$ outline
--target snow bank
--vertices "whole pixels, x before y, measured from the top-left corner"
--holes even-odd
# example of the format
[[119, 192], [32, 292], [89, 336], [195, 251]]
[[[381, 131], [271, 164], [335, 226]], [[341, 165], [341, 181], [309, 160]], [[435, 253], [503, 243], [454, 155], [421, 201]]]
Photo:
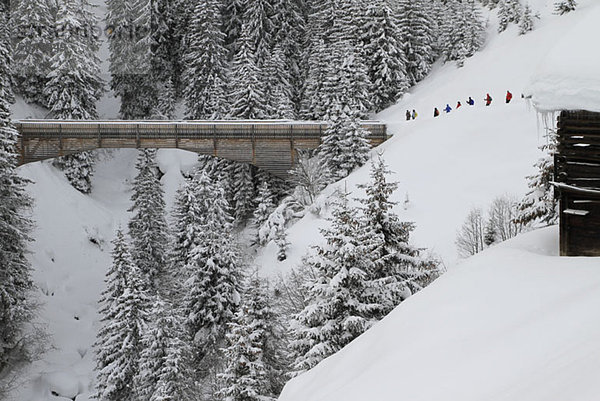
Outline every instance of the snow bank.
[[600, 370], [600, 323], [595, 313], [600, 307], [600, 258], [563, 258], [556, 256], [558, 228], [552, 227], [523, 235], [468, 260], [423, 291], [402, 304], [381, 322], [338, 353], [324, 361], [312, 370], [288, 383], [278, 401], [446, 400], [474, 401], [487, 400], [501, 401], [596, 400], [600, 390], [597, 374]]
[[600, 5], [584, 7], [562, 18], [576, 20], [571, 29], [565, 31], [561, 39], [542, 61], [533, 77], [531, 84], [527, 90], [536, 109], [542, 112], [566, 110], [584, 110], [600, 112], [600, 54], [596, 43], [600, 35]]

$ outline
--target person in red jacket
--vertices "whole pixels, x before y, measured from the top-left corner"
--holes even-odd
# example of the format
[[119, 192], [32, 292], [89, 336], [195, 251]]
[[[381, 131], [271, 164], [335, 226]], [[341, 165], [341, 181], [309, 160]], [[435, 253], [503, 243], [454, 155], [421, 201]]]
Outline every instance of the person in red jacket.
[[486, 102], [486, 106], [490, 106], [490, 105], [492, 101], [492, 97], [488, 94], [490, 93], [487, 93], [486, 98], [483, 100]]
[[457, 109], [461, 107], [462, 105], [460, 101], [458, 101], [456, 108]]
[[511, 100], [513, 96], [511, 92], [509, 91], [507, 91], [506, 98], [506, 104], [510, 103]]

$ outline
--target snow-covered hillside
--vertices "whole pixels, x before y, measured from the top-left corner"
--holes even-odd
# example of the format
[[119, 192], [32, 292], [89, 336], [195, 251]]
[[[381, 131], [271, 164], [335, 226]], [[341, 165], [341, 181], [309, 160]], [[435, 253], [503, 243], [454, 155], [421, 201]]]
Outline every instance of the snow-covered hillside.
[[557, 256], [558, 236], [556, 226], [523, 235], [471, 258], [401, 305], [373, 328], [312, 370], [289, 383], [278, 400], [283, 401], [423, 400], [500, 401], [597, 400], [600, 389], [598, 374], [600, 370], [600, 326], [596, 312], [600, 306], [600, 258], [561, 258]]

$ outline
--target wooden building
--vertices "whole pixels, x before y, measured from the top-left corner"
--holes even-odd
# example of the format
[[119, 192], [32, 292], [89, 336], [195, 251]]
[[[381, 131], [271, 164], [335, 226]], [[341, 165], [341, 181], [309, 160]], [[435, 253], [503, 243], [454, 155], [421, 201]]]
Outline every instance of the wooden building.
[[584, 111], [563, 111], [560, 115], [558, 123], [558, 147], [555, 156], [555, 177], [557, 193], [560, 200], [560, 254], [564, 256], [600, 256], [600, 113]]

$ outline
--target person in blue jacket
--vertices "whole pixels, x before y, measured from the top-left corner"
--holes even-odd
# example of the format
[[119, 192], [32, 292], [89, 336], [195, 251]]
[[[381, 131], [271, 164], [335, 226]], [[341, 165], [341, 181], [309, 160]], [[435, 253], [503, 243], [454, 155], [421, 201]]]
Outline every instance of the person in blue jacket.
[[448, 103], [444, 109], [445, 112], [448, 113], [453, 109], [449, 106], [449, 105]]
[[467, 104], [469, 104], [471, 106], [475, 105], [474, 104], [474, 99], [473, 101], [472, 97], [469, 97], [468, 102], [467, 100]]

